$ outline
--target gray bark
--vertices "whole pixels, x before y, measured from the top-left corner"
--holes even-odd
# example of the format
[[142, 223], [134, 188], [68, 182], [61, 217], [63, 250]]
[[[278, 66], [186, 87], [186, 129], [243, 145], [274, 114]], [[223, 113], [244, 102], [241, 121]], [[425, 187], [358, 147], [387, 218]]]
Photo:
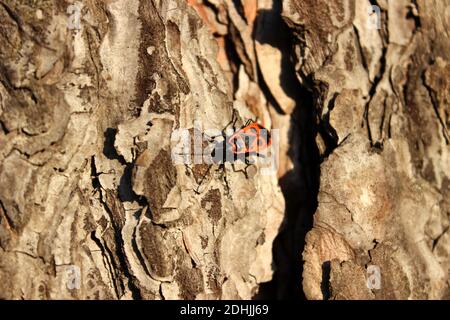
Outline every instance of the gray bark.
[[[207, 0], [56, 1], [0, 1], [0, 248], [0, 299], [249, 299], [254, 297], [328, 299], [450, 299], [450, 214], [449, 1], [375, 1], [381, 13], [379, 29], [369, 22], [369, 1], [251, 0]], [[251, 165], [245, 175], [241, 162], [234, 165], [175, 164], [171, 157], [177, 143], [172, 132], [186, 128], [192, 136], [207, 128], [225, 129], [235, 109], [238, 115], [238, 126], [256, 117], [263, 126], [279, 130], [277, 172], [266, 176], [258, 165]], [[374, 268], [379, 271], [380, 286], [370, 287]], [[69, 5], [82, 5], [77, 26], [77, 9]]]

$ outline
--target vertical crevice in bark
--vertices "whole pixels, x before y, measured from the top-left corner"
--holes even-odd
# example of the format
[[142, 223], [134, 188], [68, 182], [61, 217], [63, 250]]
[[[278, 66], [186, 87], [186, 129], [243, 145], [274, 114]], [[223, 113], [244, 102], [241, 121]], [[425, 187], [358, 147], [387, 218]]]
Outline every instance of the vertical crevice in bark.
[[[285, 213], [283, 227], [280, 231], [273, 245], [273, 250], [275, 273], [272, 281], [261, 285], [259, 297], [283, 299], [305, 299], [301, 284], [303, 264], [301, 253], [305, 244], [305, 236], [312, 226], [313, 215], [317, 207], [317, 197], [320, 173], [320, 159], [316, 141], [318, 130], [318, 121], [313, 93], [307, 89], [308, 85], [312, 88], [312, 84], [305, 79], [305, 83], [301, 85], [296, 75], [292, 57], [293, 43], [293, 32], [281, 18], [282, 2], [274, 1], [271, 10], [259, 10], [257, 17], [264, 23], [266, 14], [271, 18], [269, 31], [264, 33], [253, 31], [254, 40], [262, 44], [268, 44], [278, 49], [281, 54], [281, 70], [279, 81], [284, 93], [295, 101], [295, 106], [290, 116], [289, 127], [288, 149], [287, 153], [293, 164], [293, 168], [278, 179], [285, 201]], [[259, 64], [258, 67], [259, 75], [258, 82], [265, 96], [277, 113], [284, 115], [283, 109], [273, 96], [260, 72]], [[254, 23], [256, 28], [259, 23]]]
[[313, 94], [303, 89], [303, 95], [292, 115], [291, 125], [293, 137], [290, 143], [290, 148], [295, 165], [292, 171], [280, 178], [280, 185], [286, 200], [286, 229], [280, 232], [280, 241], [285, 244], [274, 243], [274, 248], [288, 248], [287, 252], [288, 260], [279, 263], [288, 267], [288, 274], [277, 279], [279, 283], [286, 287], [277, 298], [285, 299], [305, 298], [301, 284], [303, 268], [303, 261], [301, 253], [304, 248], [306, 235], [312, 227], [313, 216], [317, 208], [317, 197], [319, 188], [320, 170], [320, 157], [316, 141], [318, 131], [317, 124], [318, 118], [314, 107]]
[[103, 245], [101, 241], [96, 237], [95, 232], [91, 232], [91, 237], [97, 244], [102, 251], [103, 254], [108, 256], [111, 263], [111, 277], [112, 275], [116, 295], [118, 299], [123, 296], [126, 286], [130, 291], [133, 299], [141, 299], [142, 297], [139, 288], [135, 283], [135, 278], [130, 271], [129, 266], [124, 249], [124, 243], [121, 233], [123, 228], [122, 215], [120, 212], [124, 208], [111, 208], [108, 200], [112, 200], [112, 203], [117, 204], [114, 199], [117, 196], [109, 191], [103, 189], [99, 180], [99, 175], [103, 173], [97, 171], [95, 163], [95, 157], [92, 155], [91, 162], [91, 169], [92, 185], [94, 190], [99, 193], [99, 198], [104, 210], [108, 213], [112, 226], [114, 252], [107, 244]]
[[322, 276], [321, 289], [323, 294], [323, 298], [324, 300], [328, 300], [329, 299], [331, 295], [330, 290], [330, 279], [331, 265], [330, 261], [325, 261], [322, 265]]

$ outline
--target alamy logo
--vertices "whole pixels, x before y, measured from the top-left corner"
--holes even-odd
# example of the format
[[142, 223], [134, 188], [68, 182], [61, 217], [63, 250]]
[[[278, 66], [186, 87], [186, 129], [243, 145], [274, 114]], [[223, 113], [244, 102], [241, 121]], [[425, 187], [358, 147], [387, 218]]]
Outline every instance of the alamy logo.
[[202, 124], [195, 120], [193, 129], [180, 128], [172, 132], [171, 140], [172, 142], [172, 160], [175, 165], [188, 164], [206, 164], [211, 165], [216, 164], [233, 163], [237, 161], [241, 161], [247, 164], [258, 164], [262, 175], [267, 175], [276, 174], [278, 167], [279, 129], [273, 129], [269, 131], [256, 123], [256, 122], [239, 130], [226, 133], [216, 129], [210, 129], [202, 130]]
[[378, 290], [381, 289], [381, 274], [380, 267], [376, 265], [368, 265], [367, 268], [367, 288], [372, 289]]
[[368, 29], [374, 30], [377, 29], [381, 29], [381, 10], [379, 6], [375, 5], [369, 5], [368, 8], [368, 14], [367, 25]]
[[69, 290], [80, 289], [81, 285], [81, 271], [79, 267], [75, 265], [70, 265], [66, 267], [66, 286]]
[[72, 4], [67, 7], [67, 12], [69, 15], [67, 27], [71, 30], [77, 30], [81, 29], [81, 10], [83, 5], [79, 2], [75, 2], [77, 3]]

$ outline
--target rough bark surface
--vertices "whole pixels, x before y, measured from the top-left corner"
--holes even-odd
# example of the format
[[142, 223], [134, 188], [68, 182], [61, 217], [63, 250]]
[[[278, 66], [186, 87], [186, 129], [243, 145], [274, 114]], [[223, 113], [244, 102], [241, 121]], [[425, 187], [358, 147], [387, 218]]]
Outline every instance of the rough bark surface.
[[[450, 299], [450, 84], [450, 5], [449, 1], [401, 0], [390, 1], [318, 0], [146, 0], [26, 1], [0, 0], [0, 249], [0, 299], [228, 299], [273, 298], [344, 299]], [[267, 128], [279, 129], [277, 173], [267, 176], [254, 164], [244, 174], [241, 164], [209, 167], [204, 164], [175, 164], [171, 158], [177, 142], [172, 132], [184, 127], [194, 135], [208, 128], [224, 129], [230, 121], [236, 109], [239, 125], [254, 117]], [[382, 285], [375, 289], [367, 286], [369, 266], [379, 267]], [[80, 28], [69, 28], [71, 4], [81, 5]], [[381, 9], [380, 29], [368, 24], [370, 4]], [[75, 266], [80, 272], [80, 287], [67, 286]]]
[[[372, 30], [367, 23], [368, 7], [361, 1], [336, 1], [332, 5], [325, 1], [284, 1], [283, 16], [298, 36], [295, 47], [296, 69], [300, 79], [311, 86], [316, 95], [316, 110], [323, 129], [318, 137], [327, 142], [321, 167], [317, 209], [312, 230], [307, 234], [304, 253], [303, 288], [307, 298], [316, 299], [330, 298], [335, 299], [373, 298], [378, 299], [440, 299], [449, 296], [449, 198], [450, 159], [449, 154], [449, 25], [449, 3], [445, 1], [405, 1], [377, 1], [381, 11], [381, 30]], [[380, 267], [381, 287], [377, 290], [368, 290], [364, 281], [368, 264]]]
[[[194, 118], [214, 128], [224, 128], [231, 118], [233, 103], [232, 92], [217, 62], [214, 40], [194, 10], [183, 1], [86, 1], [82, 10], [82, 29], [67, 29], [66, 3], [48, 1], [32, 7], [26, 2], [2, 2], [0, 8], [2, 18], [1, 41], [1, 124], [0, 149], [1, 247], [1, 298], [137, 298], [152, 299], [205, 298], [252, 298], [260, 283], [271, 279], [272, 243], [283, 217], [284, 203], [275, 176], [254, 175], [250, 179], [226, 166], [226, 176], [212, 170], [199, 195], [194, 191], [205, 172], [204, 166], [174, 166], [171, 159], [172, 131], [177, 128], [193, 128]], [[66, 287], [67, 265], [81, 268], [81, 288], [72, 290]]]

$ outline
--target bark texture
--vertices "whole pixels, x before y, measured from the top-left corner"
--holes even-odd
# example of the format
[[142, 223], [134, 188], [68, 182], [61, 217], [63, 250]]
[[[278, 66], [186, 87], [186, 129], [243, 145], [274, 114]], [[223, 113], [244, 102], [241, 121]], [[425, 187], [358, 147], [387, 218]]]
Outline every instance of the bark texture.
[[[367, 23], [368, 7], [361, 1], [350, 2], [284, 1], [283, 14], [288, 24], [298, 36], [295, 51], [297, 75], [316, 92], [316, 107], [322, 128], [317, 138], [325, 142], [324, 159], [321, 165], [318, 207], [314, 217], [313, 229], [307, 234], [304, 253], [303, 288], [307, 297], [313, 299], [331, 298], [338, 299], [372, 298], [379, 299], [440, 299], [449, 296], [449, 179], [450, 169], [449, 146], [449, 3], [445, 1], [377, 1], [381, 12], [381, 29], [373, 31]], [[365, 269], [369, 264], [380, 267], [381, 287], [378, 291], [364, 287]]]
[[[0, 150], [1, 245], [0, 292], [3, 298], [142, 298], [146, 299], [251, 298], [260, 283], [271, 279], [272, 243], [283, 217], [284, 201], [275, 176], [263, 176], [256, 172], [250, 179], [226, 166], [226, 176], [211, 170], [199, 195], [194, 191], [205, 173], [205, 165], [174, 166], [171, 159], [172, 131], [177, 128], [193, 128], [195, 118], [214, 128], [224, 128], [231, 118], [233, 103], [232, 92], [216, 60], [216, 47], [213, 38], [194, 10], [183, 1], [86, 1], [82, 10], [82, 27], [79, 31], [67, 28], [67, 3], [49, 1], [33, 7], [28, 2], [2, 2], [0, 8], [2, 19], [1, 123]], [[79, 266], [82, 279], [80, 289], [67, 289], [68, 266]]]
[[[273, 298], [344, 299], [450, 299], [450, 85], [450, 5], [449, 1], [401, 0], [390, 1], [320, 0], [146, 0], [26, 1], [0, 0], [0, 249], [0, 299], [228, 299]], [[278, 167], [276, 174], [266, 175], [254, 164], [245, 175], [240, 164], [211, 167], [204, 164], [174, 164], [171, 155], [178, 142], [173, 132], [184, 127], [194, 136], [206, 128], [225, 129], [236, 109], [239, 125], [254, 117], [267, 128], [279, 129]], [[366, 284], [372, 265], [380, 270], [380, 287], [372, 288]], [[379, 29], [368, 23], [370, 5], [376, 5], [381, 14]], [[80, 6], [80, 27], [70, 27], [75, 13], [67, 7]], [[74, 270], [79, 270], [79, 286], [69, 286]]]

